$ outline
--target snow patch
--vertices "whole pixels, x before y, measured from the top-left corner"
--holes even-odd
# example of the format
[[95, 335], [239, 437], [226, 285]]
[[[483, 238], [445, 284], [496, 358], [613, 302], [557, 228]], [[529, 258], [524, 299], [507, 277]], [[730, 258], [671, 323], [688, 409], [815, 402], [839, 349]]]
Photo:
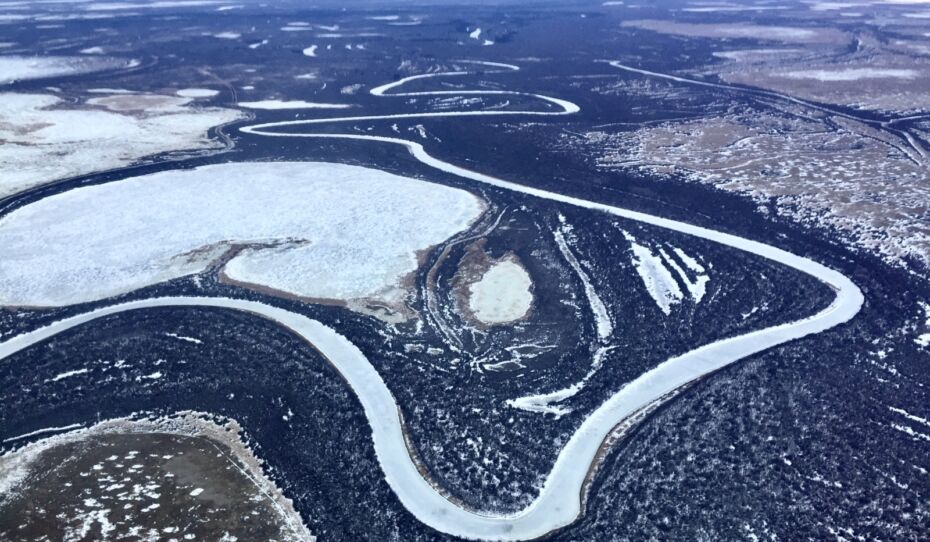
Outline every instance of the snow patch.
[[89, 373], [91, 369], [83, 368], [81, 369], [73, 370], [60, 373], [50, 379], [48, 379], [44, 382], [57, 382], [77, 375]]
[[505, 259], [492, 265], [479, 280], [472, 284], [469, 289], [469, 308], [479, 322], [491, 325], [513, 322], [524, 317], [531, 308], [533, 297], [531, 292], [532, 281], [529, 275], [521, 265], [511, 259]]
[[669, 315], [671, 311], [671, 307], [681, 302], [684, 296], [678, 284], [664, 262], [662, 258], [653, 253], [650, 249], [637, 243], [635, 238], [626, 231], [622, 231], [625, 238], [630, 242], [633, 255], [633, 260], [636, 270], [649, 294], [664, 314]]

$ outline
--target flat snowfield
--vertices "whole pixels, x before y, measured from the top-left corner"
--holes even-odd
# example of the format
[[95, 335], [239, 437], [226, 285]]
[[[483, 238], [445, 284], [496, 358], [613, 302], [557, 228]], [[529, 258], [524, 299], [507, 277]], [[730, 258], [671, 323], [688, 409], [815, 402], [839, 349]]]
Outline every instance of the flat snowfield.
[[847, 69], [829, 70], [800, 70], [785, 72], [778, 75], [792, 79], [811, 79], [826, 82], [845, 82], [856, 81], [864, 79], [884, 79], [888, 78], [901, 79], [914, 79], [920, 75], [917, 70], [909, 69], [888, 69], [866, 68], [845, 68]]
[[491, 325], [512, 322], [525, 316], [530, 309], [533, 298], [530, 290], [532, 283], [530, 276], [522, 266], [512, 260], [504, 260], [496, 263], [476, 282], [470, 287], [469, 307], [474, 315], [480, 322]]
[[0, 219], [0, 242], [6, 256], [0, 262], [0, 305], [60, 306], [100, 299], [202, 271], [232, 250], [240, 249], [225, 266], [225, 274], [231, 279], [308, 298], [344, 300], [363, 298], [396, 299], [404, 277], [418, 267], [416, 252], [441, 242], [466, 227], [483, 212], [483, 203], [469, 192], [355, 166], [328, 163], [256, 162], [205, 166], [191, 170], [169, 171], [63, 192], [19, 209]]
[[7, 84], [14, 81], [39, 79], [43, 78], [85, 73], [127, 66], [127, 61], [118, 59], [108, 58], [67, 56], [28, 57], [27, 56], [0, 56], [0, 84]]
[[0, 93], [0, 140], [6, 144], [0, 145], [0, 198], [61, 179], [125, 166], [147, 155], [182, 149], [201, 150], [221, 147], [220, 143], [208, 137], [208, 129], [239, 119], [243, 114], [235, 109], [189, 107], [185, 105], [193, 99], [178, 96], [131, 93], [116, 89], [100, 89], [96, 94], [108, 94], [87, 101], [88, 105], [98, 106], [106, 109], [69, 106], [59, 97], [49, 94]]

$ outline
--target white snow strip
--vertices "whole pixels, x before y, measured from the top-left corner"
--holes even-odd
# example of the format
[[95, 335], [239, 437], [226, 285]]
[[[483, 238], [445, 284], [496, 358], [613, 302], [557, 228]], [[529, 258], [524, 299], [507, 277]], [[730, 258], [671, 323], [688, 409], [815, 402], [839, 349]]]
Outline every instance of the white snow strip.
[[80, 369], [63, 372], [50, 379], [46, 380], [46, 382], [55, 382], [78, 375], [83, 374], [89, 373], [91, 369], [84, 368]]
[[186, 88], [184, 89], [180, 89], [175, 93], [179, 96], [189, 98], [208, 98], [213, 97], [219, 94], [219, 91], [213, 89], [193, 88]]
[[803, 49], [775, 48], [767, 48], [763, 49], [746, 49], [723, 51], [716, 51], [711, 54], [715, 57], [731, 60], [743, 60], [747, 58], [762, 56], [780, 55], [796, 53], [800, 53], [804, 51]]
[[597, 293], [591, 282], [589, 277], [570, 249], [564, 235], [571, 231], [571, 226], [565, 223], [563, 215], [558, 216], [563, 225], [553, 232], [559, 250], [579, 277], [584, 287], [584, 291], [595, 320], [597, 336], [599, 340], [604, 341], [613, 333], [613, 324], [606, 307]]
[[591, 367], [582, 380], [562, 389], [551, 392], [526, 396], [505, 401], [508, 406], [528, 411], [553, 414], [557, 419], [571, 412], [571, 408], [553, 405], [562, 402], [574, 396], [583, 389], [592, 376], [599, 370], [607, 353], [616, 347], [600, 346], [594, 354]]
[[730, 5], [728, 6], [707, 6], [699, 7], [683, 8], [680, 10], [684, 12], [701, 13], [734, 12], [759, 11], [780, 10], [787, 9], [787, 6], [736, 6]]
[[312, 57], [316, 57], [316, 51], [319, 47], [316, 45], [312, 45], [302, 50], [304, 56]]
[[201, 340], [193, 337], [178, 335], [178, 334], [167, 332], [169, 333], [165, 333], [166, 336], [177, 339], [179, 340], [196, 344], [201, 344], [204, 342]]
[[930, 427], [930, 420], [911, 414], [905, 410], [893, 407], [888, 407], [891, 411], [901, 415], [907, 419], [921, 424], [925, 426]]
[[679, 304], [684, 297], [679, 286], [661, 258], [657, 256], [648, 248], [637, 243], [635, 237], [623, 230], [624, 237], [630, 242], [633, 255], [632, 261], [647, 291], [665, 315], [670, 315], [672, 305]]
[[65, 426], [44, 428], [12, 437], [3, 440], [4, 443], [17, 441], [31, 437], [49, 433], [51, 433], [67, 431], [83, 427], [82, 424], [77, 423]]
[[922, 433], [916, 431], [910, 427], [892, 423], [891, 427], [910, 436], [914, 438], [923, 440], [930, 441], [930, 435]]
[[221, 39], [225, 39], [232, 40], [241, 38], [241, 33], [232, 32], [219, 32], [221, 33], [214, 34], [213, 37]]
[[690, 279], [684, 269], [681, 268], [676, 261], [665, 252], [664, 249], [660, 249], [660, 253], [665, 261], [676, 273], [681, 281], [685, 285], [688, 290], [689, 295], [696, 305], [700, 303], [705, 295], [710, 278], [705, 272], [703, 267], [695, 260], [686, 255], [682, 250], [676, 247], [672, 247], [673, 252], [677, 255], [684, 261], [686, 266], [696, 274], [694, 281]]
[[353, 106], [350, 104], [309, 102], [302, 100], [282, 100], [269, 99], [256, 101], [238, 102], [238, 106], [251, 109], [274, 110], [301, 109], [345, 109]]

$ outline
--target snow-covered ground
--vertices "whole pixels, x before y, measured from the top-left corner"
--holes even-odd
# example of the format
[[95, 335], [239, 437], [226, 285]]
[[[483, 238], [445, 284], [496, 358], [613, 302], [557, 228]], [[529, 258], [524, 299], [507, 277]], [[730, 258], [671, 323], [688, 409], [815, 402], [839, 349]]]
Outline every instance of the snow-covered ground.
[[0, 85], [5, 85], [14, 81], [29, 80], [86, 73], [129, 66], [131, 61], [120, 59], [102, 57], [52, 56], [35, 57], [19, 56], [0, 56]]
[[52, 94], [0, 94], [0, 140], [6, 144], [0, 145], [0, 198], [56, 180], [125, 166], [145, 156], [175, 150], [216, 148], [220, 145], [206, 136], [209, 129], [238, 119], [242, 114], [231, 109], [185, 107], [186, 98], [148, 95], [126, 98], [125, 94], [102, 97], [98, 103], [111, 111], [71, 106], [64, 108], [62, 100]]
[[[672, 307], [682, 302], [687, 297], [697, 304], [701, 302], [707, 290], [707, 285], [710, 279], [704, 266], [679, 248], [669, 247], [671, 252], [676, 255], [695, 278], [690, 277], [688, 273], [665, 248], [660, 247], [655, 251], [638, 243], [636, 239], [626, 231], [621, 231], [631, 245], [632, 257], [636, 270], [646, 289], [663, 313], [670, 314]], [[688, 292], [681, 291], [682, 284]]]
[[[207, 468], [228, 469], [229, 475], [223, 479], [183, 481], [179, 478], [173, 483], [195, 488], [188, 493], [194, 498], [205, 491], [198, 484], [213, 488], [218, 501], [231, 496], [240, 497], [249, 504], [241, 508], [244, 512], [257, 503], [263, 503], [262, 510], [275, 516], [271, 520], [280, 526], [279, 540], [309, 542], [316, 540], [294, 508], [293, 503], [266, 475], [261, 462], [239, 436], [242, 428], [232, 419], [220, 425], [205, 414], [185, 411], [159, 418], [120, 418], [102, 421], [86, 428], [79, 424], [57, 427], [47, 427], [9, 438], [3, 442], [13, 442], [40, 435], [57, 433], [0, 456], [0, 502], [6, 497], [15, 498], [36, 483], [34, 477], [48, 468], [47, 454], [72, 446], [73, 461], [95, 459], [100, 461], [80, 476], [98, 483], [79, 489], [75, 488], [81, 483], [66, 482], [57, 496], [60, 514], [55, 518], [66, 522], [62, 540], [139, 540], [138, 513], [147, 514], [171, 502], [170, 486], [163, 487], [165, 478], [175, 476], [170, 467], [152, 459], [169, 460], [177, 453], [193, 455], [199, 459], [194, 464]], [[191, 437], [204, 441], [204, 447], [172, 448], [168, 456], [159, 445], [166, 442], [146, 441], [145, 436], [167, 435], [186, 437], [182, 442], [189, 443]], [[194, 540], [193, 535], [170, 537], [179, 527], [169, 526], [161, 530], [161, 539], [157, 529], [144, 529], [146, 540]], [[136, 448], [125, 454], [106, 456], [119, 447], [111, 438], [135, 435]], [[203, 453], [216, 456], [216, 465], [205, 465]], [[117, 506], [128, 513], [118, 515], [123, 521], [110, 521]], [[76, 501], [84, 505], [71, 508], [61, 504]], [[213, 540], [232, 542], [237, 538], [224, 536]], [[235, 487], [224, 495], [221, 487]]]
[[330, 163], [256, 162], [204, 166], [196, 169], [167, 171], [94, 186], [81, 187], [49, 197], [16, 210], [0, 219], [0, 243], [6, 256], [0, 262], [0, 305], [60, 306], [101, 299], [185, 275], [200, 273], [232, 250], [241, 249], [225, 266], [224, 274], [233, 280], [305, 297], [348, 301], [372, 298], [395, 304], [403, 301], [403, 278], [418, 267], [417, 252], [444, 240], [467, 227], [483, 210], [482, 202], [468, 192], [360, 167]]
[[504, 259], [493, 264], [480, 279], [469, 287], [469, 308], [477, 320], [485, 324], [492, 325], [512, 322], [523, 318], [529, 311], [532, 305], [533, 297], [531, 290], [532, 281], [529, 275], [521, 265], [511, 259]]
[[887, 78], [900, 79], [914, 79], [919, 75], [919, 71], [911, 69], [846, 68], [831, 70], [798, 70], [783, 72], [777, 75], [791, 79], [809, 79], [827, 82], [848, 82], [866, 79], [883, 79]]

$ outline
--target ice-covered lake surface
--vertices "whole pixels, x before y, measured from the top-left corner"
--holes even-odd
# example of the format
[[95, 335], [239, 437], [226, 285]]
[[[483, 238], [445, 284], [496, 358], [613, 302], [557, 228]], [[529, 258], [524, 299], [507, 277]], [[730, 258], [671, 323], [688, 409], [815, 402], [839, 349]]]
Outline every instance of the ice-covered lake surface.
[[[266, 500], [253, 505], [288, 519], [298, 539], [363, 540], [551, 539], [555, 540], [920, 539], [930, 518], [930, 410], [930, 288], [928, 284], [930, 120], [928, 29], [915, 6], [794, 2], [740, 6], [682, 1], [653, 4], [598, 2], [554, 6], [354, 5], [176, 0], [145, 2], [0, 3], [0, 495], [0, 539], [27, 540], [27, 533], [83, 533], [103, 541], [135, 536], [155, 524], [165, 536], [232, 539], [209, 522], [211, 486], [166, 483], [158, 508], [122, 509], [136, 489], [116, 487], [111, 471], [142, 478], [150, 467], [190, 481], [199, 470], [162, 457], [140, 466], [81, 458], [54, 479], [75, 478], [51, 499], [42, 526], [21, 530], [23, 503], [49, 496], [28, 449], [48, 449], [53, 459], [100, 420], [155, 419], [195, 411], [234, 421], [238, 434], [212, 435], [237, 451]], [[203, 517], [180, 520], [166, 510], [196, 505]]]
[[229, 280], [308, 299], [348, 302], [368, 299], [381, 304], [403, 305], [408, 289], [402, 282], [418, 268], [417, 254], [467, 228], [482, 213], [482, 201], [465, 191], [357, 166], [314, 162], [235, 162], [201, 166], [191, 170], [173, 170], [65, 191], [0, 217], [0, 242], [7, 254], [0, 266], [0, 304], [19, 306], [65, 306], [103, 299], [176, 278], [198, 274], [213, 266]]

